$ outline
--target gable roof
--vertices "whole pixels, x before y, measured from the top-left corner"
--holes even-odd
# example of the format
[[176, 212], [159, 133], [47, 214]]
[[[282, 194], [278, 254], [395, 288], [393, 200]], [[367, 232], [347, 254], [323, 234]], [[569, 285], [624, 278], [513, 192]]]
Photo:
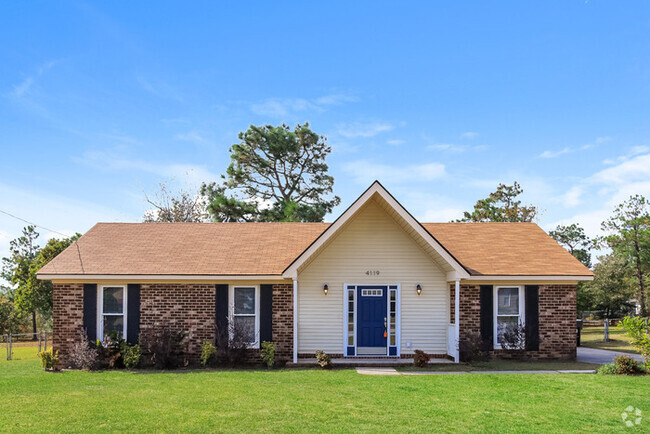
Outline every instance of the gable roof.
[[377, 181], [332, 224], [326, 223], [98, 223], [77, 241], [40, 270], [38, 276], [43, 279], [71, 279], [92, 276], [131, 278], [179, 277], [198, 278], [245, 276], [274, 278], [293, 277], [299, 268], [326, 246], [328, 240], [344, 227], [346, 222], [368, 200], [376, 200], [433, 259], [454, 278], [486, 278], [490, 276], [553, 277], [584, 279], [593, 276], [592, 272], [571, 255], [534, 223], [418, 223]]

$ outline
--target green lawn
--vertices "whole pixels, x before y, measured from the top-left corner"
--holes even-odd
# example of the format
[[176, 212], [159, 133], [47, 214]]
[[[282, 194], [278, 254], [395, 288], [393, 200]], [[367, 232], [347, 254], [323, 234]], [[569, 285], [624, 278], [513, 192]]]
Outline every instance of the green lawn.
[[452, 363], [438, 364], [440, 363], [431, 363], [425, 368], [419, 368], [412, 365], [399, 367], [398, 370], [403, 371], [500, 371], [521, 371], [554, 370], [597, 370], [600, 365], [575, 361], [573, 362], [559, 362], [551, 361], [531, 362], [500, 360], [492, 360], [483, 362], [476, 362], [471, 364], [463, 363], [456, 364]]
[[604, 342], [604, 326], [594, 327], [589, 327], [583, 327], [581, 334], [581, 346], [609, 350], [631, 353], [638, 353], [630, 343], [629, 339], [625, 332], [617, 327], [610, 327], [609, 332], [610, 341]]
[[[630, 404], [650, 414], [650, 377], [623, 377], [576, 374], [522, 375], [509, 374], [412, 376], [360, 376], [353, 370], [284, 370], [141, 372], [78, 372], [44, 373], [35, 359], [0, 363], [0, 430], [11, 431], [132, 431], [332, 431], [341, 432], [364, 431], [532, 431], [609, 431], [626, 429], [621, 421], [621, 412]], [[650, 416], [639, 428], [650, 429]]]

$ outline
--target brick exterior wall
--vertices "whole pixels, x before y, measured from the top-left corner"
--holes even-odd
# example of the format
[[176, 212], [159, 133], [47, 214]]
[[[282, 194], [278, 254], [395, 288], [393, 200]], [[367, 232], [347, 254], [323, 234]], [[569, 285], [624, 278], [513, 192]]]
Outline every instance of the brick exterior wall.
[[273, 284], [273, 313], [272, 338], [276, 345], [276, 360], [282, 362], [292, 361], [293, 357], [293, 284]]
[[199, 360], [201, 349], [201, 345], [204, 340], [214, 342], [215, 336], [215, 286], [211, 284], [141, 284], [140, 330], [144, 333], [149, 330], [165, 326], [175, 331], [183, 331], [188, 333], [188, 349], [190, 361], [196, 364]]
[[[140, 295], [140, 328], [141, 332], [162, 326], [168, 326], [173, 330], [188, 332], [188, 344], [189, 358], [192, 363], [198, 363], [201, 351], [200, 347], [204, 340], [215, 342], [215, 286], [211, 284], [176, 284], [157, 283], [153, 284], [141, 284]], [[53, 301], [53, 348], [59, 352], [64, 367], [67, 353], [74, 342], [80, 339], [83, 331], [83, 284], [54, 284]], [[273, 284], [273, 309], [272, 340], [277, 343], [276, 360], [282, 363], [291, 360], [293, 355], [293, 284]], [[261, 361], [259, 350], [251, 350], [249, 361], [257, 363]]]
[[[526, 351], [526, 358], [533, 360], [575, 359], [577, 342], [576, 327], [577, 310], [576, 305], [576, 285], [567, 285], [541, 284], [539, 288], [539, 336], [540, 340], [539, 351]], [[471, 333], [480, 333], [480, 285], [460, 285], [460, 337], [461, 341], [468, 338]], [[499, 357], [507, 356], [503, 351], [491, 351], [492, 355]], [[452, 301], [451, 308], [453, 313], [453, 285], [451, 285], [452, 294], [450, 297]]]
[[53, 284], [53, 311], [52, 315], [53, 323], [53, 350], [59, 352], [60, 361], [65, 365], [65, 360], [70, 349], [74, 342], [82, 338], [83, 330], [83, 284], [72, 283], [74, 284]]

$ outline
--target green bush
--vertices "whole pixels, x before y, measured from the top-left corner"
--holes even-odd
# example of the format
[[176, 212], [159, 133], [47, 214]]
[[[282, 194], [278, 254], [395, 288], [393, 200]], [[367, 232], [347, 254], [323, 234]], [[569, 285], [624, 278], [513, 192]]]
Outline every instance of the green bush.
[[646, 322], [648, 320], [640, 317], [639, 317], [625, 317], [619, 326], [623, 328], [631, 339], [632, 344], [643, 356], [646, 362], [646, 366], [650, 365], [650, 328]]
[[643, 368], [640, 365], [635, 359], [629, 356], [619, 355], [615, 359], [616, 374], [623, 375], [635, 375], [640, 374], [644, 372]]
[[318, 363], [322, 368], [326, 369], [330, 369], [332, 368], [331, 357], [328, 353], [327, 355], [323, 350], [317, 350], [315, 354], [316, 354], [316, 358]]
[[616, 367], [614, 363], [610, 363], [602, 365], [598, 368], [597, 373], [603, 375], [615, 375], [616, 373]]
[[42, 366], [44, 370], [58, 370], [58, 351], [54, 352], [54, 354], [51, 348], [50, 350], [46, 351], [39, 352], [38, 357], [40, 358]]
[[264, 341], [261, 345], [261, 355], [262, 359], [268, 368], [272, 368], [275, 363], [275, 357], [276, 345], [274, 342]]
[[138, 367], [140, 363], [141, 359], [141, 348], [139, 344], [131, 345], [125, 343], [122, 348], [121, 354], [124, 366], [128, 369], [133, 369]]
[[421, 368], [425, 367], [429, 364], [430, 356], [423, 351], [421, 350], [415, 350], [414, 353], [414, 365]]
[[216, 351], [216, 347], [210, 341], [204, 340], [201, 347], [201, 354], [200, 361], [202, 366], [206, 366], [215, 359]]

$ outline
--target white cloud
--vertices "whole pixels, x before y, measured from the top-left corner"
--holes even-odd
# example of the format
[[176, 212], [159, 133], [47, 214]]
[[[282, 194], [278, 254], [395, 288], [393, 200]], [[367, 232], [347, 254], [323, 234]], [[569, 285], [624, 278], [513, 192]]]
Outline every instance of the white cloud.
[[559, 157], [559, 156], [572, 152], [571, 148], [566, 147], [558, 151], [553, 151], [547, 150], [540, 154], [538, 158], [546, 158], [546, 159]]
[[256, 103], [250, 104], [249, 108], [254, 114], [276, 118], [284, 118], [297, 115], [299, 113], [311, 111], [316, 112], [323, 112], [329, 107], [342, 105], [346, 103], [357, 102], [358, 98], [354, 96], [339, 93], [335, 94], [327, 95], [312, 99], [298, 98], [270, 98]]
[[365, 138], [372, 137], [384, 132], [390, 131], [394, 129], [394, 125], [386, 122], [363, 123], [356, 122], [356, 123], [338, 125], [338, 134], [347, 138], [357, 138], [361, 137]]
[[580, 204], [581, 200], [581, 197], [583, 193], [583, 188], [580, 186], [573, 186], [564, 194], [560, 198], [563, 204], [568, 207], [574, 207]]
[[73, 161], [104, 171], [127, 171], [131, 170], [149, 173], [157, 175], [163, 178], [170, 178], [190, 188], [197, 188], [203, 182], [209, 182], [218, 180], [219, 176], [211, 172], [203, 165], [171, 163], [159, 163], [137, 159], [130, 159], [123, 157], [121, 152], [90, 151], [85, 153], [82, 157], [73, 159]]
[[632, 181], [642, 181], [650, 179], [650, 154], [645, 154], [643, 155], [639, 155], [624, 161], [616, 166], [605, 169], [593, 175], [593, 181], [607, 185], [613, 183], [615, 184], [628, 183]]
[[475, 139], [480, 135], [476, 132], [463, 132], [460, 136], [461, 139], [464, 139], [471, 140]]
[[611, 137], [607, 136], [603, 136], [601, 137], [597, 137], [595, 141], [597, 145], [598, 144], [606, 143], [610, 141], [611, 141]]
[[386, 143], [393, 146], [400, 145], [406, 143], [406, 141], [405, 140], [397, 139], [388, 139]]
[[475, 151], [479, 151], [487, 149], [487, 146], [483, 145], [468, 146], [464, 145], [450, 144], [433, 144], [427, 146], [427, 149], [432, 150], [440, 151], [451, 152], [457, 153], [464, 152], [471, 150]]
[[20, 83], [12, 86], [13, 89], [10, 95], [14, 97], [19, 98], [28, 93], [37, 79], [41, 76], [53, 66], [56, 64], [56, 61], [49, 61], [44, 63], [38, 67], [33, 75], [27, 77]]
[[439, 163], [430, 163], [417, 165], [398, 166], [376, 163], [366, 160], [353, 161], [343, 164], [343, 170], [349, 174], [358, 183], [364, 185], [368, 185], [376, 179], [383, 183], [390, 183], [394, 184], [418, 181], [428, 181], [441, 178], [446, 175], [445, 166]]
[[198, 132], [195, 130], [190, 130], [189, 132], [176, 134], [174, 137], [176, 140], [195, 143], [203, 145], [207, 144], [211, 144], [211, 142]]

